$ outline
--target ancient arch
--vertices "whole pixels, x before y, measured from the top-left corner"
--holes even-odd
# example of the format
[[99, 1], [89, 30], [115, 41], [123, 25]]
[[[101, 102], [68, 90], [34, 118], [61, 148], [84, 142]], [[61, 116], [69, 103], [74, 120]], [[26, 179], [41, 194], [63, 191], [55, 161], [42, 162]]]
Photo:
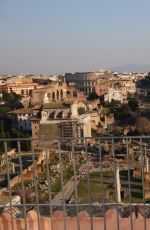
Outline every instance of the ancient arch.
[[60, 95], [62, 101], [63, 98], [63, 90], [61, 88]]
[[63, 111], [61, 111], [57, 113], [56, 118], [59, 118], [57, 119], [62, 118], [63, 114]]
[[54, 119], [55, 115], [55, 111], [52, 111], [49, 116], [50, 119]]
[[52, 95], [52, 100], [55, 100], [55, 92], [53, 90]]
[[57, 89], [57, 100], [59, 100], [59, 91]]

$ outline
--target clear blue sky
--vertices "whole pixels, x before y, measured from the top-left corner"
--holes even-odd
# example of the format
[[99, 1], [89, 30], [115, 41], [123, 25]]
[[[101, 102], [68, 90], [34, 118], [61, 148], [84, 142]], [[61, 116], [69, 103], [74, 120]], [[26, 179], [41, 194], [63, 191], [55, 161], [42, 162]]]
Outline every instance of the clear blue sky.
[[102, 68], [125, 64], [150, 64], [150, 0], [0, 0], [0, 72], [11, 73], [60, 73], [67, 72], [96, 70]]

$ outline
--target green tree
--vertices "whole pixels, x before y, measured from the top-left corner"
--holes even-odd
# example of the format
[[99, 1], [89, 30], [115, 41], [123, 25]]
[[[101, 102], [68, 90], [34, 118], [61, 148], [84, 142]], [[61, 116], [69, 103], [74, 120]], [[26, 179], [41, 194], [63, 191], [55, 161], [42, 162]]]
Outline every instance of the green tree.
[[11, 111], [11, 108], [6, 106], [2, 106], [4, 105], [0, 106], [0, 114], [6, 114]]
[[[14, 128], [12, 128], [10, 133], [11, 137], [16, 138], [28, 138], [31, 136], [27, 133], [25, 133], [18, 130]], [[31, 141], [23, 140], [20, 142], [21, 148], [22, 151], [27, 151], [31, 150]], [[17, 147], [17, 143], [16, 141], [12, 141], [11, 143], [13, 148], [17, 148], [18, 146]]]
[[111, 102], [106, 102], [108, 101], [104, 102], [104, 106], [109, 107], [107, 108], [111, 108], [120, 107], [121, 103], [117, 100], [112, 99]]
[[1, 119], [0, 124], [0, 137], [1, 139], [6, 138], [5, 132], [4, 129], [4, 123]]
[[[0, 122], [0, 139], [5, 139], [6, 137], [4, 129], [4, 124], [2, 120]], [[4, 147], [4, 143], [2, 142], [0, 142], [0, 152], [4, 153], [3, 152], [5, 151]]]
[[134, 99], [130, 100], [129, 99], [128, 104], [129, 106], [132, 111], [137, 111], [138, 109], [138, 101], [136, 100], [132, 100]]
[[93, 92], [89, 94], [88, 99], [89, 100], [94, 100], [99, 98], [97, 94], [95, 93], [97, 92]]
[[2, 92], [2, 96], [3, 100], [7, 103], [10, 103], [20, 101], [21, 97], [21, 95], [17, 94], [16, 93], [12, 91], [9, 93], [5, 91]]
[[117, 119], [118, 120], [127, 120], [131, 118], [132, 116], [131, 115], [131, 111], [130, 107], [126, 104], [122, 104], [124, 105], [120, 105], [122, 106], [116, 110], [115, 111], [115, 116]]
[[127, 136], [137, 136], [141, 135], [140, 131], [136, 129], [133, 131], [129, 131], [127, 134]]

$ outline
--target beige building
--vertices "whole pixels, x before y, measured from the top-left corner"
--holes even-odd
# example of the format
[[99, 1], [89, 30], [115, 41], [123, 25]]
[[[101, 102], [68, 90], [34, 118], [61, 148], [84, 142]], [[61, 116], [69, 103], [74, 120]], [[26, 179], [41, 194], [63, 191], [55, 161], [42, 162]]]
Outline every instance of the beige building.
[[119, 101], [122, 103], [126, 100], [126, 95], [122, 94], [121, 91], [122, 90], [111, 88], [109, 90], [108, 88], [108, 93], [104, 95], [104, 101], [112, 102], [110, 101], [114, 100]]
[[23, 108], [15, 110], [8, 112], [8, 113], [11, 118], [13, 127], [14, 127], [21, 130], [26, 131], [31, 131], [32, 129], [32, 124], [31, 119], [36, 120], [40, 119], [41, 115], [41, 108], [42, 110], [41, 106], [34, 106], [36, 107], [28, 108]]
[[41, 119], [34, 119], [34, 117], [31, 121], [32, 125], [32, 136], [33, 138], [44, 137], [50, 138], [63, 137], [81, 137], [79, 136], [86, 137], [91, 137], [91, 117], [89, 113], [87, 112], [85, 104], [80, 102], [74, 101], [76, 102], [70, 103], [65, 103], [61, 102], [46, 104], [43, 107], [41, 114]]
[[38, 84], [37, 83], [33, 83], [32, 79], [33, 78], [29, 77], [17, 76], [19, 77], [14, 77], [7, 79], [6, 88], [7, 91], [10, 92], [12, 91], [23, 96], [29, 96], [31, 94], [32, 90], [38, 88]]
[[10, 115], [13, 122], [13, 126], [21, 130], [27, 131], [31, 131], [31, 121], [30, 121], [33, 115], [33, 112], [31, 108], [23, 108], [21, 109], [20, 109], [9, 112], [7, 113]]

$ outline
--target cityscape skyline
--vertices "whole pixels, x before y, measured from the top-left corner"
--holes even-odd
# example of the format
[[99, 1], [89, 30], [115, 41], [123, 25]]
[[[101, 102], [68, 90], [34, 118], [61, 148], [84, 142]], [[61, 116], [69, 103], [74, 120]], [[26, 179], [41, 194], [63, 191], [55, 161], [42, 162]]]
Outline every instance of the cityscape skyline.
[[130, 65], [149, 65], [150, 52], [149, 42], [150, 34], [148, 28], [148, 23], [150, 18], [149, 13], [150, 2], [148, 0], [140, 1], [130, 1], [120, 2], [119, 0], [111, 1], [97, 0], [93, 2], [89, 1], [74, 1], [65, 0], [61, 2], [57, 0], [55, 1], [44, 1], [44, 3], [38, 0], [26, 1], [3, 1], [0, 2], [0, 26], [1, 30], [0, 45], [1, 54], [0, 59], [0, 73], [60, 73], [82, 71], [92, 71], [102, 68], [110, 70], [115, 66]]

